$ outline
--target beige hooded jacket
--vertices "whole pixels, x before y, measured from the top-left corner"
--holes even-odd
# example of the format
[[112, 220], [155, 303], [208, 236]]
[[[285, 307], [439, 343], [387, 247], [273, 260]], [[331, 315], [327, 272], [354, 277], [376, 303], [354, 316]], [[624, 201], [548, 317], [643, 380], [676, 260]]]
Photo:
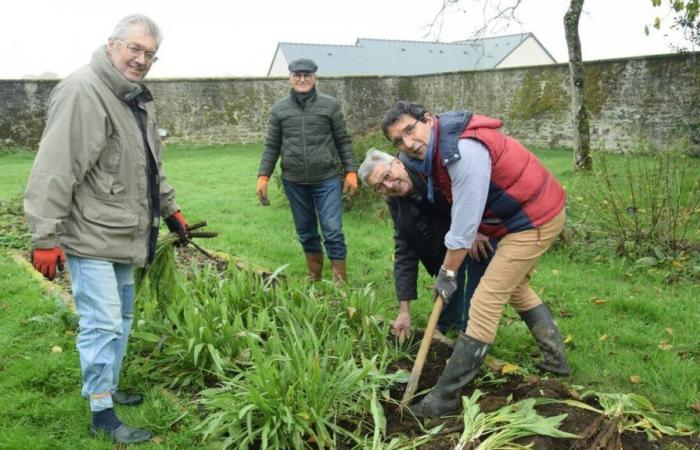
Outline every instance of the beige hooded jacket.
[[[24, 206], [34, 248], [51, 248], [60, 245], [67, 254], [141, 266], [146, 264], [150, 222], [148, 198], [147, 162], [142, 133], [132, 112], [126, 102], [136, 97], [143, 89], [139, 84], [127, 80], [113, 67], [104, 45], [95, 52], [89, 65], [77, 70], [59, 83], [50, 95], [47, 121], [24, 197]], [[138, 106], [146, 112], [148, 142], [158, 167], [160, 183], [160, 217], [167, 217], [179, 209], [174, 200], [174, 190], [166, 183], [161, 164], [161, 145], [152, 101], [139, 101]]]

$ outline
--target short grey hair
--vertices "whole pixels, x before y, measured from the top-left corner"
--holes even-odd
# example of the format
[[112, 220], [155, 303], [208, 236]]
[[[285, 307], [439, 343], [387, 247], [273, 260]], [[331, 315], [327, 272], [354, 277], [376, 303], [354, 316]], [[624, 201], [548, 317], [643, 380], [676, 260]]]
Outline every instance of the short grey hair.
[[159, 47], [162, 40], [162, 33], [159, 27], [152, 19], [147, 16], [138, 14], [131, 14], [121, 19], [115, 27], [112, 33], [111, 38], [123, 40], [123, 39], [127, 38], [131, 27], [135, 25], [141, 26], [146, 33], [155, 39], [157, 43], [156, 46]]
[[370, 148], [367, 152], [364, 160], [358, 170], [358, 176], [363, 184], [367, 185], [367, 179], [378, 163], [379, 164], [386, 165], [391, 164], [395, 157], [385, 152], [379, 150], [375, 148]]

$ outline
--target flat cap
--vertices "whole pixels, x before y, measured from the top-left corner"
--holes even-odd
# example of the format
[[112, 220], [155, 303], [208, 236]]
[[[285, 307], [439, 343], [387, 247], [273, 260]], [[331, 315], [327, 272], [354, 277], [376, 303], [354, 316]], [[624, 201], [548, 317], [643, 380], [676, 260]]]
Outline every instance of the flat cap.
[[291, 62], [288, 67], [290, 72], [308, 72], [315, 73], [317, 70], [317, 66], [313, 60], [309, 59], [301, 58]]

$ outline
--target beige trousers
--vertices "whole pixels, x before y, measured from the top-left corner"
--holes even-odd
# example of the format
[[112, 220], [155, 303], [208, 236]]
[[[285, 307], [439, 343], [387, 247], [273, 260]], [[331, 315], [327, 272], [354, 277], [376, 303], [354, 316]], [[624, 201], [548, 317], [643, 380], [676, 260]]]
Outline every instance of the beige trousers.
[[530, 277], [539, 258], [551, 245], [562, 230], [565, 222], [565, 208], [556, 217], [536, 229], [508, 234], [499, 241], [496, 251], [471, 300], [466, 335], [485, 343], [493, 343], [496, 337], [499, 321], [505, 306], [508, 302], [517, 312], [527, 311], [541, 304], [541, 300], [529, 285]]

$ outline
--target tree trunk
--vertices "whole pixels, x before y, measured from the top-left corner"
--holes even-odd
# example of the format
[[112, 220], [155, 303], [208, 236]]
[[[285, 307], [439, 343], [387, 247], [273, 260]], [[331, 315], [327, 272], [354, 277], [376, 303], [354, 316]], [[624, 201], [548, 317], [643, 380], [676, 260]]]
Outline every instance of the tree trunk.
[[571, 0], [569, 8], [564, 17], [565, 32], [569, 57], [569, 66], [571, 89], [574, 132], [574, 170], [592, 170], [592, 163], [590, 152], [590, 136], [589, 121], [585, 97], [584, 74], [581, 52], [581, 48], [578, 30], [579, 19], [582, 11], [584, 0]]

